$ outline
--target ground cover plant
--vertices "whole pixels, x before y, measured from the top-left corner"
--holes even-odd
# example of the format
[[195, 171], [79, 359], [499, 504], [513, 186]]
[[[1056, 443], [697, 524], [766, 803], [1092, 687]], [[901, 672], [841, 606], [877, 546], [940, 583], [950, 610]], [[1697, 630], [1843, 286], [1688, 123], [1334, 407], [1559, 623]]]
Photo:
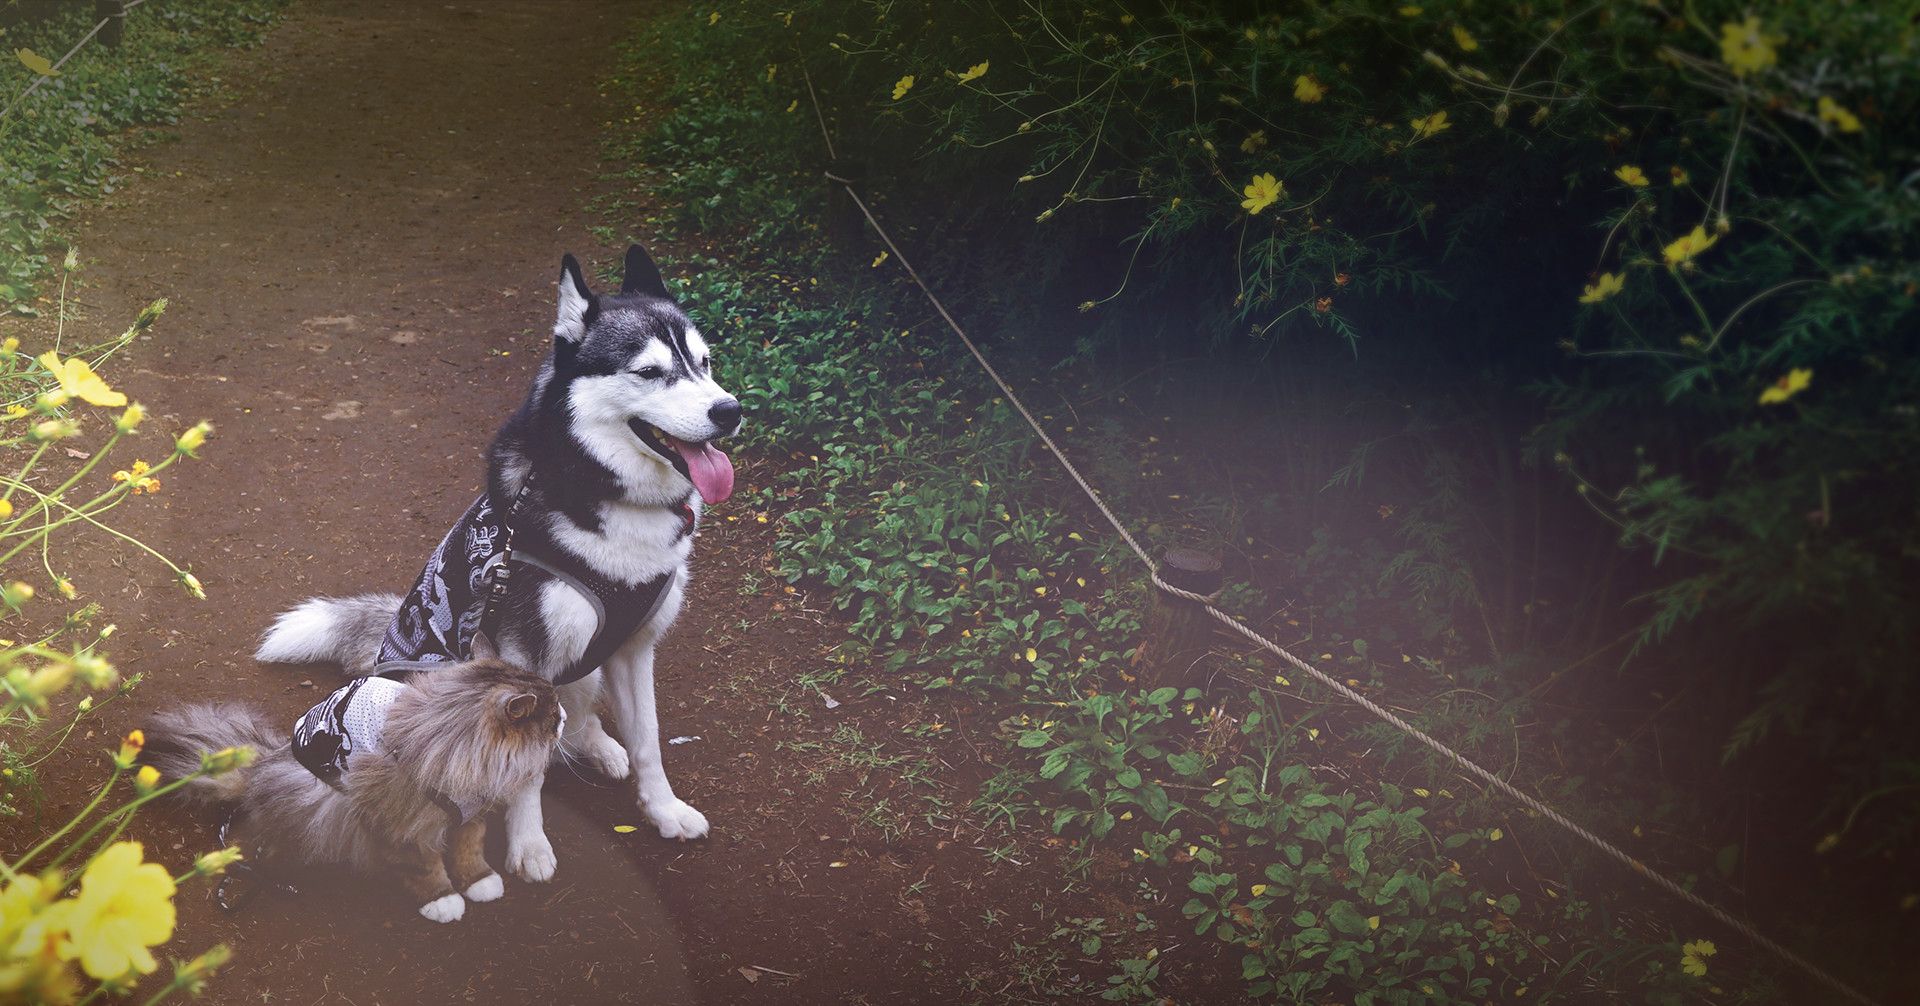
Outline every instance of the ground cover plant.
[[[781, 576], [829, 588], [853, 635], [846, 661], [1004, 702], [1006, 742], [1034, 756], [1020, 791], [1061, 834], [1137, 843], [1136, 858], [1184, 870], [1193, 924], [1233, 948], [1250, 993], [1300, 1002], [1337, 991], [1385, 1002], [1567, 997], [1601, 987], [1648, 1000], [1784, 1001], [1772, 966], [1713, 944], [1680, 909], [1601, 897], [1580, 851], [1537, 833], [1525, 894], [1474, 879], [1519, 855], [1497, 807], [1453, 796], [1446, 776], [1389, 731], [1332, 714], [1275, 669], [1236, 659], [1206, 690], [1138, 688], [1139, 575], [1071, 508], [1012, 414], [940, 345], [923, 304], [882, 281], [887, 257], [832, 207], [819, 168], [858, 177], [943, 289], [1022, 371], [1109, 496], [1158, 543], [1200, 536], [1231, 552], [1248, 581], [1227, 602], [1365, 688], [1424, 698], [1412, 718], [1499, 767], [1538, 766], [1546, 749], [1599, 769], [1529, 770], [1548, 797], [1594, 808], [1614, 830], [1689, 836], [1671, 865], [1720, 897], [1817, 870], [1834, 896], [1779, 898], [1823, 953], [1871, 981], [1894, 944], [1887, 922], [1912, 907], [1913, 752], [1886, 717], [1907, 695], [1896, 654], [1910, 655], [1913, 419], [1913, 265], [1901, 235], [1914, 210], [1912, 29], [1881, 10], [1786, 4], [1769, 7], [1341, 5], [1257, 16], [1206, 4], [1162, 9], [729, 3], [670, 24], [635, 50], [622, 78], [667, 81], [671, 115], [614, 140], [615, 157], [650, 163], [686, 225], [739, 235], [742, 255], [683, 264], [687, 305], [761, 349], [733, 360], [756, 447], [795, 462], [765, 502], [796, 500], [779, 524]], [[1230, 465], [1203, 445], [1219, 431], [1273, 438], [1257, 463]], [[1132, 959], [1115, 974], [1113, 997], [1148, 996], [1160, 964]], [[1872, 890], [1862, 914], [1839, 891]]]

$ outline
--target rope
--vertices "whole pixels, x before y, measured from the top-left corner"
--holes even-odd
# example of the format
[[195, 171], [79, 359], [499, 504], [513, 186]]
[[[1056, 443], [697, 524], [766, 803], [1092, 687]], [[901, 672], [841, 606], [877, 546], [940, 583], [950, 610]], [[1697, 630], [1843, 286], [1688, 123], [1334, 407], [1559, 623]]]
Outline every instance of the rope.
[[[827, 179], [840, 185], [903, 269], [1038, 438], [1145, 567], [1155, 588], [1199, 605], [1210, 617], [1443, 757], [1456, 766], [1691, 905], [1850, 1000], [1865, 1006], [1880, 1006], [1876, 1001], [1757, 929], [1754, 925], [1705, 899], [1467, 757], [1215, 607], [1209, 597], [1174, 586], [1161, 578], [1157, 564], [1061, 449], [930, 288], [852, 186], [851, 180], [826, 172]], [[820, 108], [808, 77], [809, 92], [818, 114]], [[830, 152], [832, 148], [822, 116], [820, 124]]]
[[[57, 73], [63, 66], [116, 17], [124, 17], [125, 13], [146, 2], [146, 0], [132, 0], [122, 8], [120, 13], [100, 20], [56, 62], [50, 68]], [[53, 78], [49, 75], [36, 75], [35, 79], [0, 112], [0, 120], [7, 118], [22, 101], [32, 94], [46, 81]]]

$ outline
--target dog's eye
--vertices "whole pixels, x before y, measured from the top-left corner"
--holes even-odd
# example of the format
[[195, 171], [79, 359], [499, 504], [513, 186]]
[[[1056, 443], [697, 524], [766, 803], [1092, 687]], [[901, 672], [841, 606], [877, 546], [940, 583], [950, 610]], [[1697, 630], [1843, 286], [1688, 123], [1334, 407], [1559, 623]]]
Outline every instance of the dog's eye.
[[664, 376], [664, 371], [661, 367], [655, 366], [647, 366], [638, 369], [635, 373], [643, 379], [658, 379]]
[[710, 357], [703, 355], [700, 364], [702, 370], [706, 370], [710, 369]]

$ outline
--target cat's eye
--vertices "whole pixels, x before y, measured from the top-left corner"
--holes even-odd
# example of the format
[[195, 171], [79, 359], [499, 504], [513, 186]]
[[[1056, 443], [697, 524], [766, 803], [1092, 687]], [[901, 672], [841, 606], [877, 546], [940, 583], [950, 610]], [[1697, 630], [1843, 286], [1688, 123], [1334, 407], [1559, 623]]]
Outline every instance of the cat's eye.
[[649, 366], [639, 368], [635, 373], [642, 378], [651, 380], [660, 378], [664, 376], [664, 371], [660, 366]]

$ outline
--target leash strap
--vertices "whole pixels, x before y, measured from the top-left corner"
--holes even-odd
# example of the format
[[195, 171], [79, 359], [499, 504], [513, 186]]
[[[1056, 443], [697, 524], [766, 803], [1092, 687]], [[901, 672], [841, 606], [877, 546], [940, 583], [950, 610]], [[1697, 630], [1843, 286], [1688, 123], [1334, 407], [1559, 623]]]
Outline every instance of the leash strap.
[[513, 542], [519, 517], [534, 479], [534, 473], [530, 470], [514, 498], [503, 521], [503, 539], [501, 552], [491, 561], [493, 566], [488, 593], [478, 626], [478, 631], [497, 641], [499, 637], [497, 630], [501, 611], [508, 593], [513, 551]]

